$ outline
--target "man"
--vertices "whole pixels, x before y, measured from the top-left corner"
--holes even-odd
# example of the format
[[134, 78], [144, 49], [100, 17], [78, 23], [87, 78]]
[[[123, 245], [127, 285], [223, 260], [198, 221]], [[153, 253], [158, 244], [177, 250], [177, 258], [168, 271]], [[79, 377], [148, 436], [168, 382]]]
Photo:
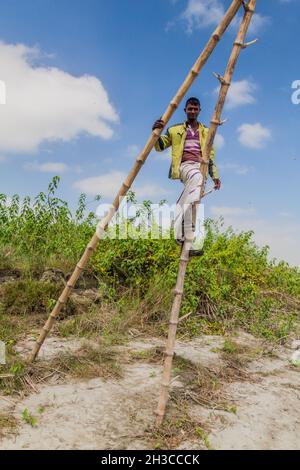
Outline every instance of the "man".
[[[197, 121], [201, 110], [200, 102], [198, 98], [192, 97], [187, 100], [184, 110], [188, 119], [183, 123], [174, 125], [167, 129], [167, 133], [159, 138], [155, 146], [156, 151], [163, 151], [172, 145], [172, 160], [169, 173], [169, 178], [174, 179], [180, 179], [185, 187], [177, 202], [174, 229], [177, 242], [182, 245], [184, 239], [184, 235], [194, 239], [189, 255], [192, 256], [201, 256], [203, 253], [202, 247], [203, 241], [201, 234], [196, 232], [196, 222], [193, 218], [193, 211], [200, 200], [200, 191], [203, 178], [200, 169], [200, 164], [208, 133], [208, 129], [201, 123]], [[221, 186], [221, 182], [218, 176], [215, 160], [214, 147], [211, 152], [209, 167], [209, 173], [214, 182], [214, 188], [219, 190]], [[152, 129], [162, 129], [165, 123], [160, 119], [154, 122]]]

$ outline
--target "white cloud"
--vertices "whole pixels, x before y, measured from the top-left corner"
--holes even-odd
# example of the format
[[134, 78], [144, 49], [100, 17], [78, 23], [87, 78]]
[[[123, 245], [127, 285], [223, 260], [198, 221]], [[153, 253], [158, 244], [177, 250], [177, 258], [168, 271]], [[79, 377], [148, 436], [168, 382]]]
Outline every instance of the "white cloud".
[[287, 218], [292, 217], [292, 213], [287, 211], [282, 211], [277, 214], [281, 217], [283, 217]]
[[134, 144], [127, 146], [127, 155], [132, 158], [137, 157], [140, 151], [140, 147], [138, 145]]
[[256, 212], [254, 208], [243, 208], [237, 207], [217, 206], [212, 206], [210, 209], [212, 215], [217, 216], [224, 216], [222, 217], [231, 216], [240, 217], [252, 215]]
[[36, 151], [42, 142], [59, 140], [68, 141], [73, 139], [83, 132], [106, 139], [112, 138], [113, 132], [110, 124], [117, 122], [118, 117], [101, 82], [95, 77], [86, 75], [77, 77], [53, 67], [34, 66], [34, 62], [42, 57], [39, 51], [21, 44], [15, 45], [0, 43], [0, 58], [1, 78], [6, 84], [6, 104], [0, 107], [1, 126], [0, 131], [0, 151], [11, 152], [29, 152]]
[[[168, 149], [162, 152], [155, 152], [155, 155], [156, 159], [166, 161], [171, 162], [172, 156], [172, 151], [170, 146]], [[151, 155], [150, 156], [151, 158]]]
[[218, 24], [222, 18], [224, 14], [224, 8], [222, 4], [219, 0], [188, 0], [187, 7], [181, 15], [186, 24], [187, 32], [192, 33], [196, 29]]
[[[227, 6], [223, 0], [188, 0], [187, 5], [185, 9], [180, 16], [180, 19], [183, 20], [186, 30], [189, 34], [193, 33], [195, 29], [200, 29], [205, 27], [217, 25], [225, 14], [225, 5], [227, 9]], [[262, 15], [259, 13], [254, 13], [249, 29], [249, 33], [252, 34], [256, 33], [264, 28], [270, 22], [270, 18]], [[242, 19], [242, 15], [237, 15], [232, 22], [232, 29], [236, 30], [239, 26]], [[173, 27], [176, 21], [170, 20], [166, 29], [167, 31]]]
[[0, 81], [0, 105], [5, 105], [6, 103], [6, 83], [1, 80]]
[[214, 142], [214, 146], [216, 150], [219, 150], [224, 147], [225, 143], [225, 141], [224, 137], [220, 134], [216, 134]]
[[239, 175], [245, 175], [249, 173], [254, 168], [243, 165], [242, 165], [235, 163], [222, 163], [222, 162], [218, 164], [218, 168], [221, 170], [225, 171], [229, 171]]
[[263, 148], [266, 144], [271, 138], [271, 131], [267, 128], [263, 127], [260, 123], [250, 124], [245, 123], [238, 128], [239, 138], [240, 143], [245, 146], [256, 149]]
[[156, 184], [143, 184], [145, 185], [137, 186], [133, 186], [133, 191], [135, 191], [138, 197], [147, 198], [155, 198], [159, 197], [166, 196], [172, 192], [168, 190], [167, 190], [163, 187]]
[[126, 177], [125, 173], [118, 171], [112, 171], [109, 173], [98, 176], [85, 178], [81, 180], [76, 181], [73, 186], [83, 192], [89, 195], [94, 195], [99, 194], [104, 197], [113, 198], [119, 189]]
[[[286, 223], [283, 223], [283, 219], [278, 221], [276, 220], [260, 218], [255, 215], [255, 210], [252, 214], [247, 213], [248, 209], [241, 209], [241, 212], [236, 214], [234, 212], [225, 214], [225, 226], [231, 225], [236, 231], [243, 231], [254, 230], [254, 241], [260, 246], [270, 245], [270, 256], [282, 260], [288, 261], [291, 265], [300, 266], [300, 253], [299, 249], [300, 229], [300, 223], [294, 223], [288, 219]], [[245, 217], [241, 217], [242, 214], [247, 216]]]
[[69, 168], [66, 164], [58, 162], [48, 162], [41, 164], [37, 162], [32, 162], [34, 163], [28, 163], [24, 165], [24, 169], [31, 171], [36, 171], [49, 173], [53, 173], [60, 174], [66, 172]]
[[261, 31], [269, 25], [271, 21], [270, 17], [264, 16], [259, 13], [255, 13], [252, 18], [252, 20], [249, 27], [248, 33], [251, 34], [256, 34]]
[[[127, 175], [126, 173], [114, 170], [109, 173], [76, 181], [73, 185], [73, 187], [89, 195], [94, 195], [99, 194], [105, 198], [113, 199], [121, 186]], [[165, 188], [155, 184], [144, 184], [135, 186], [135, 183], [131, 189], [136, 193], [138, 197], [143, 197], [145, 198], [150, 197], [165, 196], [171, 192], [165, 189]]]
[[[251, 104], [255, 102], [256, 100], [253, 94], [257, 87], [256, 84], [249, 80], [244, 79], [240, 81], [233, 81], [230, 86], [226, 100], [226, 106], [228, 109], [232, 109], [242, 105]], [[219, 89], [218, 87], [215, 91], [218, 93]]]
[[75, 165], [74, 170], [77, 174], [79, 174], [83, 172], [83, 168], [79, 165]]

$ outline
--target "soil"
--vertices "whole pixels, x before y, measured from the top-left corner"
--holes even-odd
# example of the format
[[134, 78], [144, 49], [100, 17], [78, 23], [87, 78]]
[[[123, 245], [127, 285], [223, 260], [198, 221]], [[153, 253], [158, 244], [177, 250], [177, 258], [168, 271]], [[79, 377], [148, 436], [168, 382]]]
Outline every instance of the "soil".
[[[22, 398], [0, 396], [0, 413], [11, 413], [20, 423], [15, 435], [10, 434], [0, 439], [0, 449], [150, 449], [149, 429], [153, 428], [162, 368], [160, 361], [134, 360], [124, 364], [124, 374], [122, 379], [105, 380], [98, 378], [87, 380], [69, 380], [65, 383], [49, 383], [38, 387], [38, 392]], [[189, 415], [194, 422], [205, 423], [207, 434], [205, 445], [201, 438], [191, 435], [184, 437], [177, 448], [184, 449], [201, 449], [209, 447], [216, 449], [300, 449], [300, 375], [298, 366], [292, 365], [291, 360], [300, 348], [299, 340], [287, 347], [275, 347], [270, 354], [263, 354], [246, 364], [248, 379], [227, 381], [225, 392], [234, 406], [228, 412], [212, 406], [202, 406], [193, 401], [189, 402]], [[224, 356], [220, 351], [225, 338], [218, 336], [206, 336], [190, 341], [177, 341], [176, 353], [197, 366], [203, 366], [216, 371], [223, 365]], [[73, 353], [82, 346], [79, 340], [65, 340], [51, 337], [45, 343], [39, 360], [46, 361], [67, 350]], [[144, 338], [119, 347], [118, 350], [125, 353], [146, 351], [157, 346], [163, 346], [165, 342], [155, 338]], [[264, 349], [266, 344], [244, 333], [240, 333], [233, 339], [243, 346]], [[37, 419], [36, 427], [24, 422], [21, 415], [25, 408]], [[30, 339], [19, 344], [17, 348], [20, 354], [26, 354], [33, 344]], [[182, 390], [184, 386], [179, 375], [172, 385], [173, 389]], [[174, 404], [170, 401], [168, 411], [169, 415]]]

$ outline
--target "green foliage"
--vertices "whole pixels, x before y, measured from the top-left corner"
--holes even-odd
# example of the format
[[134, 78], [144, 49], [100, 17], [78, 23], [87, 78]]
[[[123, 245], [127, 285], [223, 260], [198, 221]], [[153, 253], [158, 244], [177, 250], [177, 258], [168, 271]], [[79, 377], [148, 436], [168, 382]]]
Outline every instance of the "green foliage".
[[200, 438], [204, 443], [208, 451], [209, 450], [214, 450], [214, 449], [211, 445], [209, 440], [208, 433], [201, 428], [200, 427], [196, 427], [195, 432], [196, 437]]
[[22, 418], [24, 422], [28, 424], [32, 427], [37, 427], [38, 423], [38, 421], [36, 417], [31, 414], [27, 408], [25, 408], [22, 413]]
[[[194, 313], [179, 326], [179, 334], [194, 336], [204, 332], [222, 334], [227, 330], [239, 326], [252, 333], [270, 339], [283, 341], [289, 334], [299, 316], [300, 294], [300, 272], [286, 263], [268, 259], [268, 247], [259, 248], [254, 244], [252, 232], [235, 233], [232, 228], [224, 230], [221, 222], [207, 220], [206, 225], [205, 253], [203, 257], [192, 259], [188, 265], [181, 314]], [[5, 283], [0, 306], [0, 312], [11, 315], [50, 311], [60, 291], [60, 286], [34, 280], [35, 275], [46, 267], [58, 267], [67, 274], [78, 260], [95, 230], [97, 222], [95, 214], [87, 210], [86, 195], [80, 195], [78, 206], [73, 216], [66, 202], [56, 196], [59, 178], [55, 176], [49, 185], [47, 193], [41, 193], [32, 201], [27, 196], [21, 201], [19, 196], [15, 194], [9, 202], [4, 194], [0, 195], [0, 269], [20, 269], [22, 275], [20, 279], [11, 283]], [[112, 314], [104, 325], [97, 311], [91, 311], [85, 326], [91, 331], [100, 331], [108, 337], [119, 338], [126, 328], [133, 327], [134, 323], [143, 329], [146, 324], [156, 326], [156, 333], [165, 333], [166, 325], [172, 300], [172, 289], [175, 285], [178, 269], [179, 248], [172, 239], [142, 239], [137, 237], [142, 229], [133, 224], [139, 214], [127, 223], [127, 228], [135, 237], [126, 239], [110, 239], [106, 237], [99, 245], [90, 262], [89, 269], [105, 291], [105, 303], [112, 305]], [[83, 326], [82, 321], [72, 320], [61, 329], [66, 334], [77, 331]], [[144, 201], [139, 212], [151, 217], [151, 201]], [[135, 202], [135, 194], [129, 190], [127, 197], [129, 201]], [[121, 220], [115, 227], [117, 234], [120, 229]]]
[[58, 257], [70, 257], [74, 259], [80, 255], [88, 239], [94, 231], [95, 217], [93, 213], [86, 214], [86, 197], [82, 194], [79, 199], [78, 207], [73, 217], [67, 203], [54, 195], [59, 183], [59, 177], [54, 177], [48, 187], [47, 193], [41, 192], [32, 202], [30, 197], [25, 197], [22, 202], [17, 194], [13, 196], [10, 202], [4, 194], [0, 194], [0, 246], [10, 246], [13, 254], [17, 257], [33, 259], [48, 257], [54, 254]]
[[37, 313], [46, 313], [50, 304], [52, 305], [51, 300], [57, 298], [60, 292], [61, 287], [49, 282], [42, 282], [30, 279], [23, 279], [12, 282], [5, 283], [1, 289], [2, 297], [2, 309], [8, 314], [16, 314], [25, 315]]
[[223, 352], [230, 354], [231, 353], [235, 353], [237, 351], [237, 347], [235, 343], [230, 340], [231, 339], [226, 338], [223, 345]]

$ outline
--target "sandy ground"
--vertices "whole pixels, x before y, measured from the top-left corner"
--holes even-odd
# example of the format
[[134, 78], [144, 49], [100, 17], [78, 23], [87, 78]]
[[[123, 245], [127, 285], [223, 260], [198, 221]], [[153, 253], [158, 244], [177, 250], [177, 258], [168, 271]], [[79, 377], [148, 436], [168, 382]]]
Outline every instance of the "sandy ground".
[[[149, 449], [145, 433], [154, 423], [154, 412], [157, 402], [161, 372], [161, 365], [137, 362], [125, 365], [124, 379], [103, 381], [100, 377], [91, 380], [73, 381], [63, 384], [51, 384], [40, 386], [38, 392], [19, 400], [0, 397], [0, 411], [13, 414], [20, 422], [17, 435], [10, 435], [0, 440], [0, 449]], [[276, 348], [276, 357], [263, 357], [250, 363], [247, 369], [253, 380], [230, 383], [226, 391], [236, 406], [236, 413], [221, 411], [207, 408], [191, 403], [189, 413], [197, 420], [206, 422], [209, 430], [208, 439], [211, 447], [218, 449], [300, 449], [300, 377], [299, 368], [291, 367], [290, 362], [291, 357], [298, 358], [300, 349], [299, 341], [295, 341], [289, 348]], [[224, 338], [209, 336], [186, 342], [177, 342], [176, 353], [196, 363], [215, 368], [220, 365], [221, 359], [216, 349], [223, 344]], [[43, 349], [41, 360], [47, 360], [67, 348], [74, 353], [79, 345], [74, 341], [65, 341], [55, 338], [49, 338]], [[158, 345], [164, 345], [161, 341], [154, 339], [134, 341], [122, 349], [140, 351]], [[26, 408], [39, 419], [35, 428], [21, 420], [22, 412]], [[200, 449], [205, 448], [202, 441], [195, 439], [180, 443], [180, 449]], [[258, 340], [242, 333], [237, 340], [244, 344], [258, 345]], [[26, 352], [30, 346], [28, 342], [19, 345], [19, 352]], [[183, 387], [180, 378], [174, 382], [173, 387]]]

